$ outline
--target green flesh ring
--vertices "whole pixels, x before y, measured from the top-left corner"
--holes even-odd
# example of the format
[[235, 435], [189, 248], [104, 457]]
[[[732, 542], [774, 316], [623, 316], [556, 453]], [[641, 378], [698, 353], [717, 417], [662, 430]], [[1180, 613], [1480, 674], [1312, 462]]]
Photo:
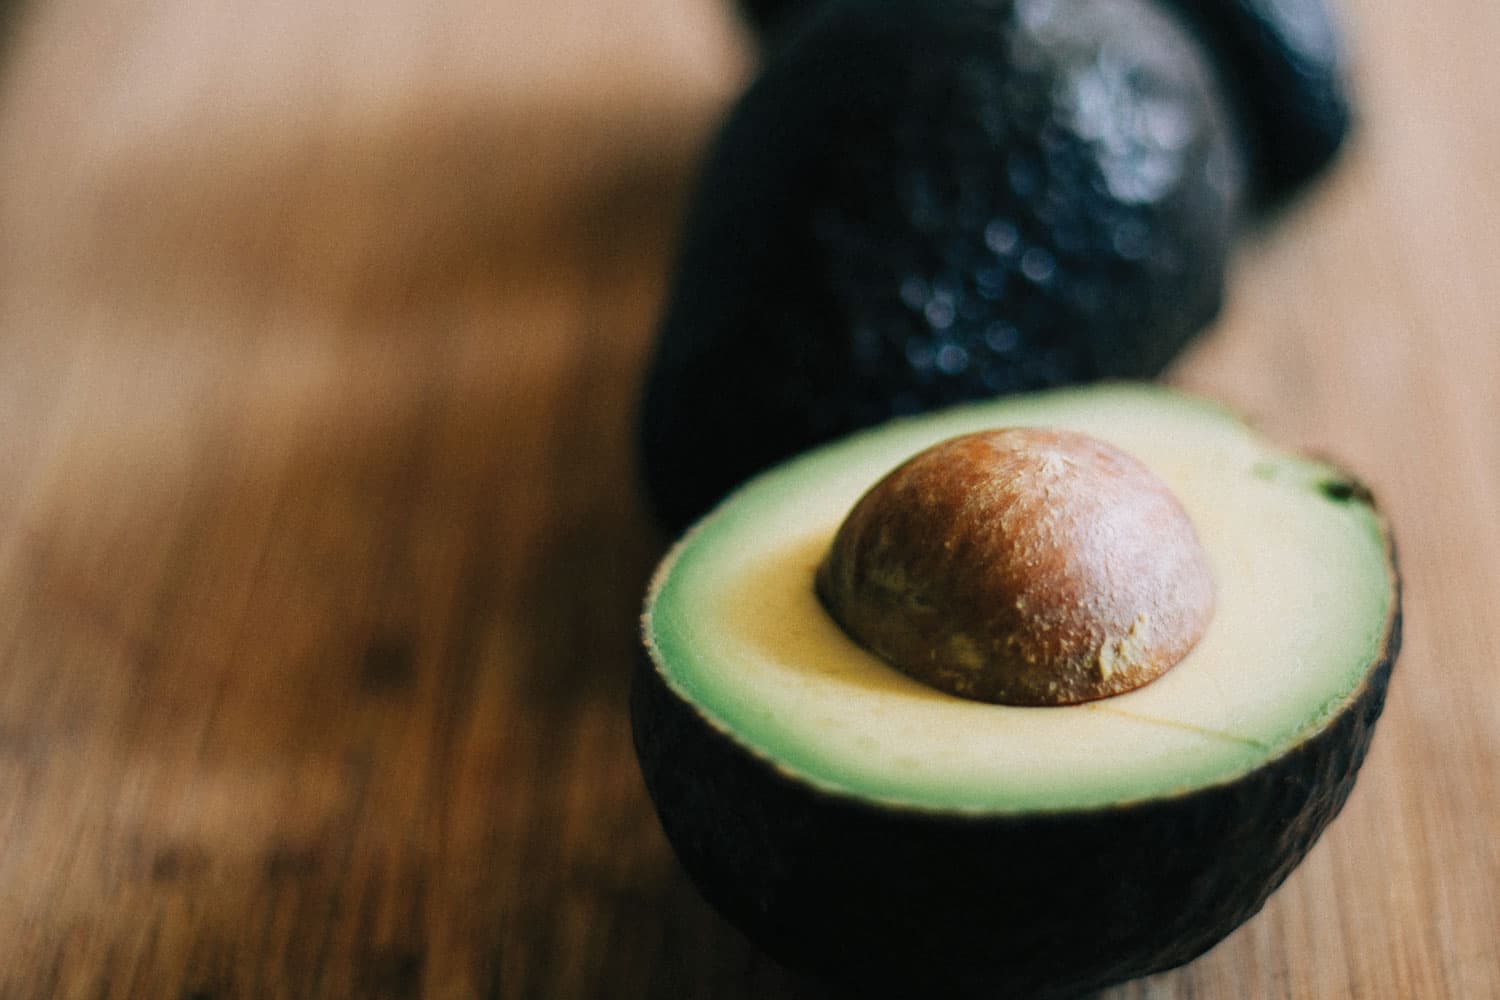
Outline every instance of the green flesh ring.
[[[667, 558], [653, 583], [644, 618], [645, 643], [662, 682], [715, 728], [777, 770], [816, 789], [876, 803], [979, 815], [1069, 811], [1138, 802], [1231, 781], [1307, 740], [1349, 704], [1383, 653], [1397, 598], [1384, 527], [1364, 491], [1333, 466], [1281, 453], [1215, 405], [1153, 387], [1118, 386], [1014, 397], [887, 425], [810, 453], [751, 481], [697, 526]], [[850, 640], [823, 610], [812, 590], [815, 570], [842, 518], [865, 490], [893, 467], [930, 444], [959, 434], [1010, 426], [1041, 426], [1090, 433], [1140, 460], [1175, 491], [1209, 554], [1219, 608], [1197, 648], [1163, 677], [1133, 692], [1075, 706], [1027, 708], [977, 703], [932, 690], [898, 673]]]

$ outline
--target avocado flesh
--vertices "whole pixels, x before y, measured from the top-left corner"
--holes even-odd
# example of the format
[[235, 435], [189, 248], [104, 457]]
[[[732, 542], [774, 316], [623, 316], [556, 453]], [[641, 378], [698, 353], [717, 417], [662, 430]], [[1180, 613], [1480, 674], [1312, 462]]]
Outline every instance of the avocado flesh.
[[[874, 802], [948, 812], [1002, 814], [1097, 809], [1229, 782], [1288, 752], [1323, 727], [1350, 702], [1382, 655], [1396, 597], [1380, 518], [1335, 468], [1277, 452], [1218, 408], [1161, 390], [1115, 387], [1055, 392], [969, 406], [863, 433], [780, 467], [742, 488], [680, 543], [656, 577], [645, 619], [645, 638], [662, 681], [716, 727], [809, 787]], [[1040, 424], [1090, 433], [1135, 455], [1176, 490], [1213, 562], [1219, 609], [1197, 649], [1163, 677], [1129, 694], [1068, 708], [1029, 709], [974, 703], [932, 691], [894, 671], [851, 641], [825, 613], [812, 592], [813, 570], [843, 515], [868, 486], [910, 454], [945, 438], [981, 428]]]

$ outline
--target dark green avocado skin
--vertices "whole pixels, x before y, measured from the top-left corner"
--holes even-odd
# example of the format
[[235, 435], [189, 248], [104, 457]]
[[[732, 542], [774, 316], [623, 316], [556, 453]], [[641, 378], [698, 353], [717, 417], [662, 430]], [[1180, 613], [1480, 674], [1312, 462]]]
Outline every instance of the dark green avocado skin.
[[643, 464], [653, 504], [666, 527], [679, 530], [753, 472], [816, 444], [897, 415], [976, 398], [1084, 381], [1155, 376], [1217, 313], [1244, 180], [1243, 161], [1212, 71], [1186, 27], [1149, 0], [1056, 0], [1042, 18], [1035, 3], [974, 0], [829, 0], [777, 51], [729, 117], [701, 175], [647, 381], [641, 413]]
[[[1231, 92], [1253, 161], [1253, 183], [1262, 202], [1277, 202], [1314, 177], [1336, 154], [1350, 130], [1352, 115], [1346, 84], [1342, 46], [1333, 15], [1324, 0], [1163, 0], [1186, 18], [1213, 53], [1224, 85]], [[742, 0], [741, 11], [768, 44], [792, 30], [818, 0]]]
[[1260, 909], [1343, 807], [1369, 747], [1401, 640], [1399, 590], [1381, 658], [1352, 702], [1327, 727], [1288, 753], [1235, 781], [1168, 799], [1073, 814], [967, 817], [877, 805], [809, 788], [772, 767], [718, 730], [668, 688], [648, 661], [639, 668], [632, 696], [634, 738], [647, 788], [684, 869], [712, 905], [773, 957], [857, 996], [1061, 999], [1184, 964], [1209, 949]]
[[1273, 206], [1291, 195], [1332, 161], [1351, 129], [1353, 115], [1346, 85], [1342, 44], [1332, 12], [1322, 0], [1166, 0], [1181, 12], [1215, 54], [1226, 89], [1230, 92], [1252, 161], [1252, 183], [1258, 203]]

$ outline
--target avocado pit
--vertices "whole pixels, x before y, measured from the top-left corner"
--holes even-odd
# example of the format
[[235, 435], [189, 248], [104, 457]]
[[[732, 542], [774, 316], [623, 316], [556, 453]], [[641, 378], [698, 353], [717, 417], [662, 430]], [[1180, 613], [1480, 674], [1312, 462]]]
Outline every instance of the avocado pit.
[[1167, 486], [1140, 462], [1114, 446], [1077, 432], [1017, 426], [962, 435], [934, 445], [897, 467], [859, 500], [841, 525], [816, 575], [816, 591], [828, 612], [852, 638], [904, 673], [945, 692], [976, 700], [1018, 706], [1059, 706], [1086, 702], [1130, 691], [1156, 679], [1180, 661], [1201, 638], [1214, 612], [1214, 587], [1207, 556], [1185, 511]]

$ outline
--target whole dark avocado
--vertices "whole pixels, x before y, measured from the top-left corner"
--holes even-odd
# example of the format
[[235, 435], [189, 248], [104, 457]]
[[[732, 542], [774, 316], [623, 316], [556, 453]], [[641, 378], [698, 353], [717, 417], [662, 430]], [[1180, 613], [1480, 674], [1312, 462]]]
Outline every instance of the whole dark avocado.
[[815, 9], [770, 60], [725, 124], [699, 183], [645, 394], [642, 423], [645, 476], [657, 512], [668, 528], [681, 528], [753, 472], [810, 446], [888, 417], [967, 399], [1103, 378], [1154, 376], [1216, 315], [1245, 176], [1241, 150], [1204, 51], [1177, 16], [1149, 0], [1054, 0], [1048, 3], [969, 0], [833, 0]]
[[[1324, 0], [1161, 0], [1182, 15], [1210, 49], [1246, 137], [1253, 165], [1253, 184], [1262, 202], [1275, 203], [1304, 184], [1334, 157], [1350, 129], [1351, 111], [1345, 80], [1344, 58], [1334, 16]], [[817, 5], [817, 0], [741, 0], [740, 9], [767, 45], [795, 29], [798, 20]]]

